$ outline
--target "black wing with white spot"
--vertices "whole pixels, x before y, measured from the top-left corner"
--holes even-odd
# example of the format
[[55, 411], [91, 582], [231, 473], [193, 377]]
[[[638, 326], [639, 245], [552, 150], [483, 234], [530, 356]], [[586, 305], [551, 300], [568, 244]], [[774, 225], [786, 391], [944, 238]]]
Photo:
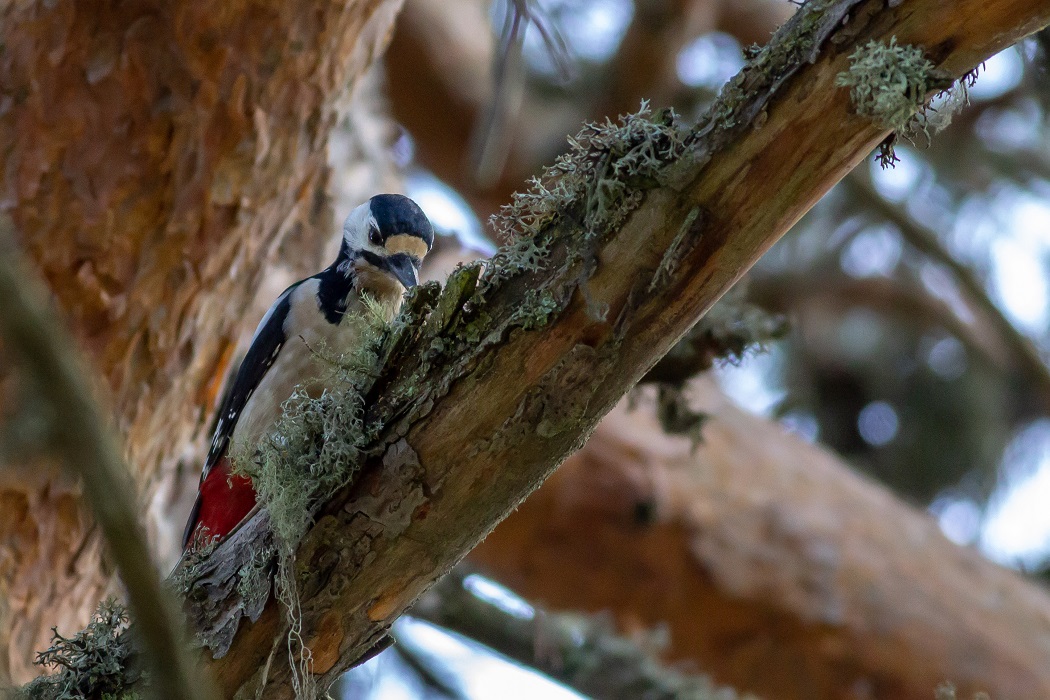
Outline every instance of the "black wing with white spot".
[[238, 370], [232, 385], [224, 398], [216, 419], [214, 433], [201, 479], [202, 483], [210, 470], [225, 454], [240, 416], [249, 400], [278, 356], [286, 341], [284, 325], [290, 309], [290, 296], [301, 281], [287, 289], [281, 294], [259, 324], [248, 350]]
[[[268, 311], [257, 328], [249, 348], [237, 371], [232, 384], [227, 386], [215, 423], [212, 441], [200, 479], [202, 485], [209, 473], [225, 454], [240, 416], [249, 400], [278, 356], [286, 340], [284, 325], [290, 309], [290, 295], [301, 282], [297, 282], [282, 293]], [[183, 547], [185, 548], [196, 524], [201, 506], [201, 497], [199, 493], [191, 510], [183, 537]]]

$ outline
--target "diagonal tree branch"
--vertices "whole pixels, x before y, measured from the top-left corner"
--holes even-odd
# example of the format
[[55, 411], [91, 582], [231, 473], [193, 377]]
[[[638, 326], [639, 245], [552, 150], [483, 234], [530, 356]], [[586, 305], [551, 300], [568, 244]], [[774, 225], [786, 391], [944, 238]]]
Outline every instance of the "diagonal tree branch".
[[81, 480], [87, 498], [117, 564], [135, 618], [135, 628], [146, 652], [146, 662], [158, 696], [181, 700], [212, 697], [212, 688], [201, 682], [183, 643], [183, 626], [169, 593], [163, 589], [137, 516], [130, 474], [100, 416], [86, 379], [87, 372], [70, 350], [70, 343], [55, 315], [45, 307], [46, 287], [29, 273], [28, 267], [15, 250], [8, 220], [0, 221], [0, 297], [4, 300], [0, 313], [0, 338], [18, 360], [47, 404], [50, 415], [49, 445], [62, 459], [66, 467]]
[[612, 611], [621, 630], [665, 624], [670, 640], [663, 659], [693, 663], [721, 682], [772, 700], [830, 700], [861, 696], [876, 700], [930, 700], [938, 683], [951, 679], [966, 699], [983, 690], [993, 698], [1050, 698], [1050, 668], [1046, 663], [1045, 641], [1050, 637], [1050, 597], [1041, 584], [987, 560], [973, 547], [958, 546], [943, 535], [937, 521], [856, 472], [830, 451], [785, 432], [782, 426], [738, 408], [705, 376], [690, 386], [694, 406], [710, 417], [695, 453], [687, 441], [658, 435], [651, 397], [642, 399], [634, 411], [617, 409], [605, 419], [593, 438], [470, 554], [468, 562], [531, 601], [541, 601], [548, 610]]
[[706, 675], [685, 673], [659, 661], [654, 655], [660, 645], [655, 638], [647, 645], [617, 634], [610, 615], [553, 613], [533, 608], [527, 613], [508, 610], [475, 594], [467, 584], [469, 573], [458, 566], [423, 595], [411, 615], [462, 634], [526, 666], [533, 668], [595, 700], [734, 700], [739, 696], [729, 688], [716, 686]]
[[[369, 452], [375, 454], [352, 484], [332, 494], [295, 554], [303, 640], [312, 653], [314, 674], [322, 687], [375, 646], [393, 620], [527, 495], [590, 434], [599, 419], [778, 237], [886, 136], [886, 130], [854, 114], [847, 91], [834, 86], [854, 46], [874, 40], [920, 46], [942, 74], [958, 77], [992, 54], [1050, 21], [1050, 1], [909, 0], [888, 8], [882, 0], [809, 1], [727, 88], [711, 113], [679, 142], [666, 120], [629, 119], [623, 127], [591, 130], [580, 151], [529, 198], [519, 199], [510, 217], [529, 233], [515, 251], [503, 253], [503, 267], [461, 269], [439, 297], [425, 290], [411, 300], [407, 320], [381, 349], [385, 368], [370, 390], [368, 424], [380, 431]], [[226, 653], [209, 664], [225, 695], [252, 692], [266, 674], [262, 697], [283, 697], [294, 681], [289, 657], [283, 647], [267, 660], [282, 623], [277, 602], [270, 600], [254, 624], [241, 626]], [[217, 550], [215, 559], [228, 571], [234, 548], [256, 551], [267, 532], [261, 514]], [[222, 582], [206, 572], [201, 576], [216, 588], [196, 588], [197, 600], [228, 600], [236, 577]]]

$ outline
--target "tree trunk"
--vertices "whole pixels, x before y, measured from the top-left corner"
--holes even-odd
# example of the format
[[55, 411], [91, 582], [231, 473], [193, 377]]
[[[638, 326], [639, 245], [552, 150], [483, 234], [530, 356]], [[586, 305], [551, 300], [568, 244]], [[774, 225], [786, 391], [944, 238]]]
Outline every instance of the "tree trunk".
[[869, 698], [927, 700], [941, 681], [954, 681], [964, 698], [981, 689], [998, 699], [1050, 697], [1050, 675], [1045, 656], [1050, 637], [1050, 597], [1038, 586], [945, 539], [932, 519], [854, 472], [827, 451], [786, 434], [781, 427], [733, 407], [708, 378], [695, 384], [699, 408], [712, 417], [704, 428], [704, 440], [694, 454], [686, 438], [653, 438], [659, 431], [648, 405], [632, 414], [619, 408], [601, 425], [592, 440], [474, 550], [470, 560], [524, 596], [555, 609], [612, 611], [625, 631], [665, 624], [670, 630], [669, 660], [691, 661], [723, 682], [772, 700]]
[[[921, 46], [940, 72], [957, 78], [988, 56], [1050, 21], [1050, 2], [965, 0], [948, 6], [938, 0], [914, 0], [891, 8], [876, 1], [807, 3], [745, 72], [730, 84], [708, 121], [694, 127], [682, 151], [674, 147], [666, 126], [638, 118], [620, 130], [599, 131], [572, 163], [595, 177], [582, 183], [565, 176], [563, 200], [539, 193], [537, 204], [518, 203], [541, 249], [539, 272], [492, 267], [479, 283], [477, 267], [460, 271], [438, 299], [414, 296], [409, 319], [381, 350], [385, 364], [369, 395], [369, 420], [382, 431], [357, 481], [332, 495], [296, 553], [302, 631], [322, 687], [375, 645], [388, 625], [430, 584], [460, 558], [582, 443], [600, 419], [693, 323], [812, 204], [886, 136], [887, 130], [854, 113], [847, 91], [835, 85], [855, 47], [873, 41]], [[286, 649], [272, 646], [281, 624], [277, 602], [270, 600], [255, 625], [242, 625], [226, 655], [210, 664], [227, 695], [250, 692], [266, 678], [264, 697], [282, 697], [293, 681]], [[235, 550], [255, 551], [268, 531], [262, 513], [216, 551], [214, 569], [236, 572]], [[620, 210], [602, 209], [596, 202], [620, 184], [628, 188]], [[626, 174], [611, 169], [640, 151], [650, 158]], [[223, 590], [206, 589], [207, 604], [226, 604]], [[207, 622], [206, 609], [197, 608], [197, 622]]]
[[[157, 520], [184, 470], [195, 471], [201, 435], [238, 338], [257, 320], [244, 314], [261, 282], [280, 264], [297, 272], [317, 270], [322, 245], [332, 230], [327, 194], [327, 141], [350, 89], [384, 47], [401, 0], [296, 3], [241, 0], [220, 5], [179, 1], [110, 3], [10, 2], [4, 6], [0, 56], [0, 152], [5, 154], [0, 186], [3, 207], [11, 213], [23, 245], [48, 280], [58, 305], [103, 381], [100, 386], [122, 435], [160, 549], [172, 551], [179, 525]], [[34, 650], [45, 647], [53, 624], [65, 630], [81, 626], [105, 590], [114, 590], [98, 534], [75, 489], [49, 466], [36, 464], [3, 474], [0, 497], [0, 676], [27, 679]], [[9, 377], [1, 391], [8, 397], [16, 392]]]

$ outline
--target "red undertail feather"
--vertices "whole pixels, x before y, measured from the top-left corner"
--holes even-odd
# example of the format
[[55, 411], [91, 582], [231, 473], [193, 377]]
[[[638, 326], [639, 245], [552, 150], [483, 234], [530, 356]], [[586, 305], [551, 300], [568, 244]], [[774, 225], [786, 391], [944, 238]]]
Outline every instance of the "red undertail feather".
[[193, 549], [204, 541], [226, 537], [256, 505], [257, 496], [250, 479], [244, 476], [231, 474], [229, 460], [224, 457], [215, 464], [199, 487], [200, 510], [186, 549]]

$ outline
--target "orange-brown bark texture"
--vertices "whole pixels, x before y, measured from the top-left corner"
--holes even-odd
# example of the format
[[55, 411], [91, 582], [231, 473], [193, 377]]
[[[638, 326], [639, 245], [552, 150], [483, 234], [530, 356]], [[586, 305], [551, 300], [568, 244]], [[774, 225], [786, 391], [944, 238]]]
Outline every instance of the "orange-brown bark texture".
[[645, 401], [634, 413], [620, 406], [599, 428], [594, 437], [471, 554], [473, 562], [531, 600], [556, 609], [613, 612], [621, 628], [632, 632], [665, 624], [670, 632], [669, 659], [693, 662], [722, 682], [773, 700], [929, 700], [940, 681], [953, 680], [964, 698], [981, 689], [1000, 699], [1050, 698], [1050, 670], [1045, 662], [1050, 635], [1050, 599], [1040, 587], [946, 540], [933, 520], [852, 471], [829, 452], [786, 433], [781, 427], [734, 407], [707, 378], [694, 386], [697, 403], [711, 416], [695, 454], [687, 439], [662, 436]]
[[[155, 516], [171, 501], [181, 469], [197, 470], [196, 453], [207, 415], [240, 335], [258, 319], [245, 313], [265, 273], [278, 265], [298, 271], [316, 269], [322, 242], [332, 231], [326, 188], [329, 176], [327, 141], [350, 91], [387, 42], [401, 0], [310, 1], [297, 3], [246, 0], [218, 3], [143, 0], [118, 3], [62, 1], [5, 2], [0, 37], [0, 204], [12, 216], [20, 241], [50, 285], [57, 304], [100, 377], [99, 392], [125, 442], [144, 510]], [[34, 650], [45, 647], [52, 624], [67, 632], [80, 627], [104, 591], [114, 589], [97, 534], [76, 490], [52, 468], [36, 463], [5, 471], [0, 478], [0, 676], [23, 680], [34, 673], [29, 664]], [[178, 523], [149, 522], [161, 549], [173, 547]], [[7, 368], [2, 396], [16, 394]]]

